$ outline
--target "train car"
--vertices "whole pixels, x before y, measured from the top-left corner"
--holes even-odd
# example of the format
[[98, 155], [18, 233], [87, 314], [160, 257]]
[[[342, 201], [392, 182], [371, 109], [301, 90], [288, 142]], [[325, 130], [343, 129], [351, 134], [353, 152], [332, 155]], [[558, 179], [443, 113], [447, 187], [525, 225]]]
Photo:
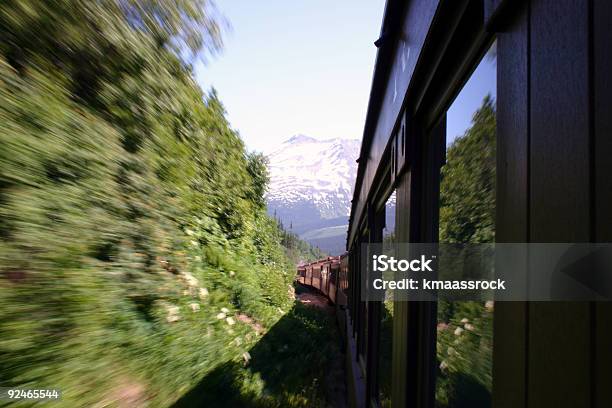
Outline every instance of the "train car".
[[338, 305], [342, 307], [346, 307], [347, 303], [348, 279], [348, 256], [346, 253], [339, 257], [337, 265], [337, 288], [335, 302]]
[[334, 301], [336, 310], [336, 317], [342, 338], [344, 347], [347, 343], [347, 329], [346, 325], [348, 312], [347, 307], [347, 298], [348, 282], [347, 278], [348, 266], [348, 258], [347, 254], [343, 254], [338, 259], [336, 266], [336, 271], [337, 275], [336, 284], [335, 297]]
[[296, 278], [299, 283], [304, 284], [305, 284], [306, 270], [306, 264], [299, 264], [297, 268], [297, 274]]
[[297, 270], [297, 279], [300, 283], [318, 290], [327, 297], [332, 304], [336, 304], [339, 281], [341, 275], [340, 271], [341, 267], [341, 257], [337, 256], [332, 256], [303, 265], [298, 265]]
[[[364, 302], [360, 284], [363, 274], [358, 261], [362, 243], [382, 242], [385, 225], [384, 204], [395, 190], [395, 238], [400, 242], [438, 242], [441, 169], [445, 162], [447, 123], [450, 106], [487, 54], [496, 57], [493, 77], [497, 79], [494, 107], [496, 116], [495, 201], [495, 242], [609, 242], [612, 238], [612, 160], [612, 89], [608, 75], [612, 72], [611, 1], [502, 0], [387, 0], [380, 37], [375, 43], [378, 48], [361, 148], [347, 236], [348, 255], [342, 259], [338, 304], [345, 301], [348, 308], [346, 327], [349, 401], [352, 407], [378, 407], [382, 406], [430, 408], [436, 407], [436, 389], [444, 369], [436, 355], [438, 305], [434, 302], [395, 302], [392, 320], [391, 390], [384, 390], [381, 336], [386, 307], [380, 302]], [[494, 314], [490, 399], [464, 406], [477, 407], [612, 407], [612, 393], [607, 392], [612, 380], [612, 307], [604, 303], [569, 302], [561, 303], [496, 302]]]
[[310, 285], [311, 286], [317, 289], [320, 289], [321, 274], [321, 270], [323, 262], [321, 261], [317, 261], [313, 263], [312, 268], [312, 277]]
[[339, 257], [334, 257], [331, 261], [329, 267], [329, 278], [327, 284], [326, 292], [328, 297], [332, 303], [336, 304], [337, 294], [337, 284], [338, 276], [340, 261]]
[[311, 270], [310, 263], [307, 263], [304, 267], [305, 271], [304, 280], [303, 284], [308, 285], [310, 284], [311, 276]]
[[326, 296], [328, 296], [327, 289], [327, 287], [329, 279], [329, 261], [326, 259], [325, 261], [321, 263], [321, 276], [318, 289]]

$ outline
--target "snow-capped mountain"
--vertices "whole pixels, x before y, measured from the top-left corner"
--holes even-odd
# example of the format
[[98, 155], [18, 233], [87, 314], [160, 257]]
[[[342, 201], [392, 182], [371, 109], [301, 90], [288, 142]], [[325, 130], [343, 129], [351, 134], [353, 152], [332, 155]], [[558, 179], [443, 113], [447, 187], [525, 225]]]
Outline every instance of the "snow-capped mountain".
[[[344, 233], [341, 227], [347, 224], [357, 167], [356, 160], [359, 154], [360, 140], [335, 138], [321, 141], [305, 135], [296, 135], [282, 143], [280, 147], [268, 155], [269, 160], [270, 182], [267, 198], [269, 212], [282, 220], [286, 227], [292, 226], [293, 231], [330, 252], [340, 252], [344, 242]], [[323, 242], [319, 242], [317, 237], [326, 242], [331, 240], [342, 244], [335, 244], [333, 249]]]
[[296, 135], [284, 142], [281, 147], [269, 155], [270, 184], [267, 198], [270, 204], [278, 204], [282, 206], [289, 206], [304, 202], [314, 204], [321, 218], [326, 219], [348, 216], [350, 211], [350, 202], [355, 179], [357, 166], [356, 162], [360, 145], [358, 140], [342, 139], [330, 139], [321, 141], [305, 135]]

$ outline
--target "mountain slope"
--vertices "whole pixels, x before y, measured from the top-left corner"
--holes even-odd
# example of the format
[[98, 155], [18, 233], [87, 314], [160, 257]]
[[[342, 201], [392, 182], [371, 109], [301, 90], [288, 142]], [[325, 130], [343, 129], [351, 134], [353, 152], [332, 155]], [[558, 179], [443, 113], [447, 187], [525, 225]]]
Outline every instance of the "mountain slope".
[[[296, 135], [286, 141], [276, 150], [269, 155], [270, 185], [267, 198], [269, 212], [276, 215], [287, 227], [291, 226], [293, 230], [305, 239], [316, 244], [314, 237], [324, 234], [326, 238], [324, 245], [321, 249], [335, 253], [339, 252], [343, 246], [357, 167], [356, 160], [359, 152], [360, 140], [335, 138], [321, 141], [305, 135]], [[330, 231], [321, 231], [332, 227]], [[308, 232], [318, 230], [316, 234]], [[329, 245], [330, 238], [333, 244]]]

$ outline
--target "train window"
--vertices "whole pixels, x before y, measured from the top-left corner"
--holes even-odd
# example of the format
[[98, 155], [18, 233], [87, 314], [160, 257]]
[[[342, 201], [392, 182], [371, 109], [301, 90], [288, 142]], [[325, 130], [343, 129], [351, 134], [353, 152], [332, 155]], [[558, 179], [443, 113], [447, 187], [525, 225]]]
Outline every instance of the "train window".
[[[359, 293], [356, 298], [358, 303], [358, 312], [356, 320], [358, 325], [357, 335], [358, 355], [358, 361], [365, 377], [366, 376], [367, 358], [367, 345], [368, 339], [367, 335], [368, 331], [368, 303], [362, 300], [363, 295], [360, 291], [361, 287], [360, 283], [364, 277], [366, 272], [362, 270], [360, 259], [362, 249], [360, 244], [358, 259], [357, 269], [358, 277], [355, 282], [357, 283], [357, 289]], [[359, 244], [369, 242], [369, 231], [363, 231]]]
[[[379, 337], [378, 374], [379, 402], [380, 407], [391, 407], [392, 375], [392, 348], [393, 326], [393, 293], [387, 289], [385, 296], [385, 300], [381, 306], [381, 317]], [[383, 230], [383, 252], [388, 255], [393, 255], [395, 239], [396, 196], [395, 191], [389, 197], [385, 204], [385, 226]]]
[[[496, 52], [493, 44], [447, 111], [446, 150], [446, 161], [441, 170], [440, 199], [439, 239], [441, 243], [480, 243], [495, 242], [495, 232], [496, 108]], [[478, 408], [491, 407], [493, 302], [450, 302], [441, 300], [438, 304], [436, 406], [440, 408], [453, 407], [467, 407]]]
[[351, 290], [351, 306], [350, 315], [352, 324], [353, 332], [353, 337], [357, 336], [358, 315], [357, 317], [358, 310], [357, 306], [359, 305], [358, 292], [357, 292], [359, 287], [358, 282], [358, 273], [357, 273], [359, 254], [359, 245], [354, 245], [351, 254], [351, 270], [350, 268], [351, 276], [350, 288]]

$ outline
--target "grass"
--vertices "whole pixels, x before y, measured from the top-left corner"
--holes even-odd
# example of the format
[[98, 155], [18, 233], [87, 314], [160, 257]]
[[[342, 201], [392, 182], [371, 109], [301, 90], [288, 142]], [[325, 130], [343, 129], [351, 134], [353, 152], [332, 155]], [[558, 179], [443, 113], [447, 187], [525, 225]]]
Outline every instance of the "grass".
[[[246, 315], [232, 303], [241, 286], [248, 284], [240, 280], [241, 273], [239, 269], [233, 277], [217, 278], [217, 290], [209, 284], [208, 295], [201, 300], [199, 288], [181, 280], [170, 279], [159, 289], [164, 292], [163, 300], [136, 307], [118, 284], [113, 285], [106, 274], [93, 275], [85, 286], [81, 275], [70, 282], [70, 277], [65, 277], [63, 290], [49, 288], [61, 298], [43, 304], [28, 294], [35, 282], [14, 286], [12, 291], [0, 290], [0, 304], [10, 305], [11, 310], [0, 319], [3, 384], [30, 388], [53, 387], [62, 389], [62, 399], [52, 404], [57, 407], [169, 407], [213, 406], [219, 407], [326, 407], [331, 397], [328, 375], [336, 362], [341, 361], [337, 329], [332, 314], [294, 301], [283, 309], [263, 301], [256, 303], [261, 320], [238, 318]], [[61, 307], [65, 312], [65, 319], [49, 320], [45, 315], [58, 316], [48, 307]], [[204, 277], [222, 272], [208, 270], [193, 275], [203, 285]], [[12, 406], [33, 406], [32, 402], [21, 401]], [[240, 292], [249, 292], [244, 286]]]
[[203, 377], [195, 387], [175, 403], [174, 408], [201, 406], [228, 407], [329, 407], [334, 397], [334, 389], [343, 378], [337, 371], [337, 363], [343, 361], [339, 346], [339, 337], [333, 316], [323, 310], [296, 302], [291, 310], [280, 319], [248, 352], [248, 362], [244, 359], [232, 359], [220, 365]]

